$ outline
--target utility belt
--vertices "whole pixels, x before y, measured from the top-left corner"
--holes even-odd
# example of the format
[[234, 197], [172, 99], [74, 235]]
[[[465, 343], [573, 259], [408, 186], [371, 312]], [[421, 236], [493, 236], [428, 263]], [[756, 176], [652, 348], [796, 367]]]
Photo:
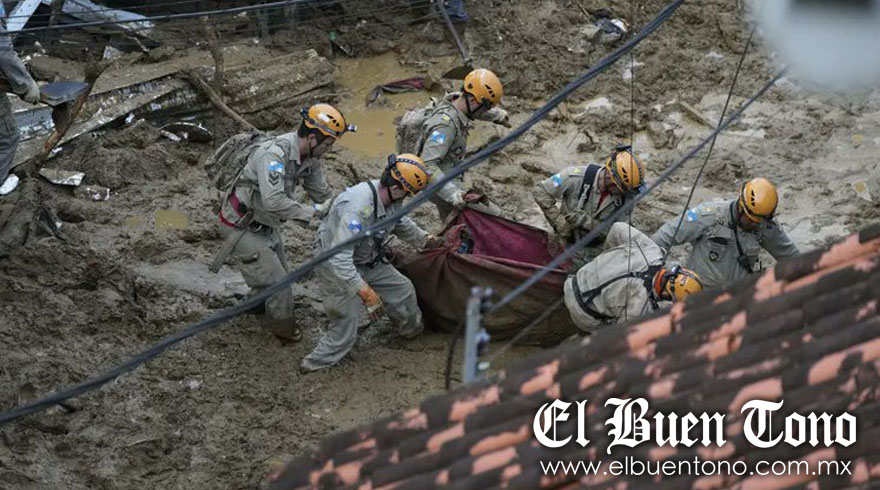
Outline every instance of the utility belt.
[[[230, 193], [228, 200], [238, 215], [238, 219], [240, 220], [248, 214], [249, 210], [247, 206], [239, 200], [234, 191]], [[271, 233], [274, 227], [260, 222], [253, 218], [247, 225], [247, 230], [256, 233]], [[222, 224], [231, 228], [238, 228], [237, 224], [227, 219], [223, 214], [221, 205], [221, 208], [218, 212], [218, 216]]]

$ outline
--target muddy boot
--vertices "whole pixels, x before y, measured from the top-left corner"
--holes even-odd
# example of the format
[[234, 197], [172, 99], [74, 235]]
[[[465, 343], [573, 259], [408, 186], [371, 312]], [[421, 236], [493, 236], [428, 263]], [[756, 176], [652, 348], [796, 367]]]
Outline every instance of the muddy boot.
[[287, 320], [270, 322], [268, 325], [270, 330], [283, 344], [299, 342], [302, 338], [302, 331], [291, 318]]

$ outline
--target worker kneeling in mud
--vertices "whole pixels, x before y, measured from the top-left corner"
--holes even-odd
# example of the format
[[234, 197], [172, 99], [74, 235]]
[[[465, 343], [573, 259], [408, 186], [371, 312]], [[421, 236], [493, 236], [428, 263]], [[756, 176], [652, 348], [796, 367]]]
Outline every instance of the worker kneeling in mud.
[[575, 324], [585, 332], [592, 333], [605, 326], [638, 318], [657, 310], [666, 302], [683, 300], [686, 296], [700, 291], [704, 288], [699, 276], [690, 270], [676, 266], [669, 268], [663, 263], [664, 257], [663, 250], [644, 234], [626, 223], [621, 222], [613, 224], [604, 243], [606, 250], [567, 279], [564, 285], [564, 301]]
[[653, 241], [665, 249], [685, 243], [693, 243], [693, 250], [686, 265], [699, 274], [707, 288], [720, 287], [763, 269], [759, 263], [759, 252], [762, 247], [776, 260], [797, 256], [799, 251], [782, 227], [773, 219], [778, 203], [778, 194], [775, 186], [767, 179], [757, 178], [743, 184], [738, 198], [733, 200], [705, 202], [685, 213], [684, 217], [678, 217], [668, 220], [652, 237]]
[[[405, 215], [399, 222], [347, 246], [316, 268], [316, 272], [326, 285], [324, 308], [331, 324], [314, 349], [302, 362], [300, 372], [306, 373], [329, 367], [340, 361], [352, 348], [356, 340], [362, 306], [373, 321], [380, 319], [386, 307], [401, 336], [405, 338], [416, 338], [423, 330], [422, 315], [417, 302], [416, 292], [411, 282], [387, 261], [385, 246], [388, 233], [392, 233], [416, 247], [442, 247], [442, 237], [431, 236]], [[340, 244], [399, 210], [405, 197], [414, 195], [427, 186], [431, 176], [420, 158], [411, 154], [389, 155], [388, 163], [379, 180], [366, 181], [347, 189], [335, 198], [317, 233], [316, 248], [319, 253]]]
[[[645, 171], [643, 163], [634, 155], [630, 146], [618, 146], [606, 160], [604, 165], [571, 166], [535, 185], [533, 189], [533, 197], [558, 237], [568, 244], [574, 243], [625, 204], [627, 200], [640, 192], [645, 181]], [[592, 260], [602, 251], [601, 246], [605, 236], [600, 236], [586, 246], [576, 261], [582, 263]]]
[[[211, 270], [216, 272], [229, 255], [233, 258], [249, 287], [256, 292], [279, 281], [287, 272], [288, 268], [279, 229], [282, 223], [289, 219], [306, 226], [314, 214], [323, 212], [328, 206], [332, 191], [327, 182], [320, 157], [347, 131], [355, 131], [338, 110], [327, 104], [317, 104], [302, 111], [303, 120], [297, 131], [273, 137], [243, 134], [234, 136], [214, 153], [212, 165], [217, 168], [215, 182], [222, 198], [218, 214], [221, 233], [225, 238], [224, 246], [215, 256]], [[271, 296], [264, 304], [271, 331], [282, 340], [299, 341], [303, 335], [293, 319], [293, 299], [291, 287]], [[316, 204], [312, 206], [303, 205], [294, 199], [294, 192], [300, 183]]]

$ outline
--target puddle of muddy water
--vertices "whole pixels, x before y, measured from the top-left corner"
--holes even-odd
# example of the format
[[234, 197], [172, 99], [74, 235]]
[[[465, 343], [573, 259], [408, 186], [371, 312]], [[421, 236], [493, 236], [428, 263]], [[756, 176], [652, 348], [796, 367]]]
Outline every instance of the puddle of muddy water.
[[421, 75], [411, 67], [401, 66], [396, 56], [392, 53], [374, 57], [359, 59], [336, 59], [338, 70], [335, 81], [346, 93], [339, 103], [339, 107], [348, 121], [358, 126], [358, 132], [346, 134], [339, 142], [341, 146], [367, 157], [380, 158], [395, 151], [395, 130], [394, 119], [410, 108], [425, 105], [432, 94], [423, 91], [398, 94], [386, 94], [378, 101], [366, 107], [366, 99], [375, 86], [396, 80]]
[[[441, 97], [443, 93], [422, 91], [397, 94], [384, 94], [382, 98], [369, 106], [366, 105], [366, 98], [376, 86], [396, 80], [425, 75], [411, 66], [402, 66], [394, 52], [374, 57], [358, 59], [340, 59], [335, 61], [338, 68], [335, 82], [345, 91], [338, 105], [348, 121], [358, 126], [358, 132], [346, 134], [340, 141], [339, 145], [362, 156], [370, 158], [382, 158], [396, 150], [395, 136], [396, 132], [394, 120], [404, 114], [408, 109], [426, 105], [431, 97]], [[469, 148], [477, 148], [492, 136], [498, 134], [501, 128], [495, 128], [490, 123], [476, 123], [472, 127], [469, 137]], [[452, 88], [452, 84], [448, 81], [442, 82]]]
[[188, 216], [181, 212], [172, 210], [156, 210], [154, 216], [154, 221], [156, 229], [184, 229], [188, 228], [189, 224]]

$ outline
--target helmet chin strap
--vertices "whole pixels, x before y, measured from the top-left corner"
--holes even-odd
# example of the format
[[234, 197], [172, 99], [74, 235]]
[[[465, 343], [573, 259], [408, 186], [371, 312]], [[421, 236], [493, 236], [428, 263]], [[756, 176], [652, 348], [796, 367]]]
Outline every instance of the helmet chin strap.
[[664, 283], [664, 279], [667, 275], [667, 269], [663, 266], [656, 274], [654, 279], [653, 288], [653, 293], [657, 299], [663, 299]]

